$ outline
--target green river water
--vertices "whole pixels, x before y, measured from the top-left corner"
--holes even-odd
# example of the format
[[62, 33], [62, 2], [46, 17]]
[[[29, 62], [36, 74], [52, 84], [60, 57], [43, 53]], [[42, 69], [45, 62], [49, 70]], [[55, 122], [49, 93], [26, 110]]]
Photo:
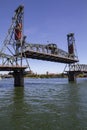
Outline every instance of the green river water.
[[68, 83], [68, 80], [66, 79], [32, 79], [26, 78], [25, 80], [25, 84], [24, 88], [20, 87], [15, 88], [13, 84], [13, 79], [1, 79], [0, 82], [0, 130], [87, 130], [87, 80], [86, 78], [82, 79], [77, 79], [77, 83]]

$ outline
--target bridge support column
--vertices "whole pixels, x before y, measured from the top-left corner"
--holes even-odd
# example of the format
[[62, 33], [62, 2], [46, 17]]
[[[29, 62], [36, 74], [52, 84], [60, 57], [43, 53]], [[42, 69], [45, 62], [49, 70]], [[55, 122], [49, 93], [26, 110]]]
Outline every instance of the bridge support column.
[[69, 71], [68, 74], [68, 81], [71, 82], [75, 82], [76, 80], [76, 76], [74, 71]]
[[14, 86], [17, 87], [24, 87], [24, 70], [15, 70], [13, 75], [14, 77]]

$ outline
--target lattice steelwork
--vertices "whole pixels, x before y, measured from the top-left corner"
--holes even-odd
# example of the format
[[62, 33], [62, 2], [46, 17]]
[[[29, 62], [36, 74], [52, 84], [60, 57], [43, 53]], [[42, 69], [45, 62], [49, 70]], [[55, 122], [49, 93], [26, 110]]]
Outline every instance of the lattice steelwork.
[[77, 48], [76, 50], [75, 40], [74, 33], [69, 33], [67, 36], [68, 47], [68, 51], [69, 55], [70, 56], [74, 58], [77, 58], [78, 60]]
[[[58, 48], [56, 44], [52, 43], [45, 45], [47, 44], [42, 45], [44, 44], [38, 44], [26, 43], [25, 38], [23, 32], [23, 24], [24, 12], [24, 8], [21, 4], [15, 11], [15, 13], [12, 19], [12, 23], [9, 29], [6, 37], [3, 43], [3, 47], [2, 47], [0, 52], [0, 56], [2, 60], [0, 60], [0, 64], [5, 65], [20, 65], [22, 66], [23, 62], [22, 64], [23, 59], [30, 58], [42, 60], [52, 61], [54, 62], [69, 63], [67, 64], [78, 62], [78, 58], [74, 56], [73, 58], [72, 55], [67, 52], [63, 50]], [[29, 64], [28, 65], [29, 67]]]
[[71, 65], [70, 66], [70, 71], [81, 72], [87, 72], [87, 65], [83, 64], [73, 64]]
[[[19, 58], [17, 55], [18, 52], [22, 50], [23, 36], [23, 22], [24, 8], [21, 4], [15, 11], [15, 13], [12, 19], [12, 23], [9, 29], [8, 30], [7, 35], [2, 45], [3, 45], [0, 51], [0, 56], [2, 60], [3, 61], [0, 61], [2, 65], [6, 65], [9, 64], [14, 65], [18, 65], [18, 61], [21, 60], [22, 60], [22, 59], [21, 55]], [[19, 27], [19, 29], [17, 29], [17, 25], [21, 24], [21, 31]], [[19, 35], [18, 30], [20, 33], [20, 37], [19, 39]]]
[[[22, 55], [23, 57], [26, 56], [26, 58], [29, 58], [43, 60], [52, 61], [57, 62], [66, 63], [70, 64], [68, 63], [73, 63], [78, 62], [78, 59], [77, 58], [73, 58], [70, 54], [69, 56], [69, 53], [66, 52], [61, 49], [57, 48], [57, 45], [52, 43], [47, 45], [46, 44], [42, 45], [44, 44], [35, 44], [29, 43], [31, 44], [26, 43], [28, 44], [24, 44], [26, 45], [24, 46]], [[19, 55], [21, 54], [20, 52]]]

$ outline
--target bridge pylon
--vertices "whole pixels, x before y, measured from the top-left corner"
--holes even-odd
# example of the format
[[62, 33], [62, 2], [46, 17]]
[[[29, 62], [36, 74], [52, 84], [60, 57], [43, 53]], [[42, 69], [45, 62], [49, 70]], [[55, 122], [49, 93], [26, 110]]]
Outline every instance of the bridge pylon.
[[19, 70], [16, 69], [13, 74], [14, 80], [14, 86], [17, 87], [24, 87], [24, 73], [23, 69]]
[[[25, 56], [23, 59], [22, 52], [25, 42], [25, 38], [23, 30], [24, 22], [24, 6], [20, 5], [14, 12], [14, 16], [12, 18], [12, 22], [9, 29], [8, 30], [6, 37], [2, 45], [2, 47], [0, 51], [0, 65], [1, 63], [0, 67], [1, 66], [7, 71], [11, 70], [12, 72], [13, 70], [14, 82], [14, 86], [24, 86], [24, 70], [28, 67], [24, 67], [23, 60], [24, 58], [25, 60]], [[20, 55], [19, 53], [20, 51]]]
[[[12, 18], [12, 22], [9, 29], [8, 30], [7, 34], [3, 43], [0, 51], [1, 55], [0, 56], [2, 56], [3, 60], [2, 65], [8, 65], [6, 64], [13, 65], [17, 65], [22, 66], [22, 56], [21, 54], [19, 55], [18, 56], [19, 50], [22, 54], [23, 42], [24, 36], [23, 32], [23, 28], [24, 24], [23, 26], [24, 19], [23, 21], [24, 17], [24, 6], [20, 5], [14, 12], [14, 16]], [[4, 54], [4, 59], [2, 55], [2, 54]]]
[[[74, 33], [70, 33], [67, 35], [68, 49], [69, 56], [73, 58], [74, 60], [75, 58], [78, 59], [77, 50], [75, 44], [75, 40]], [[72, 82], [76, 81], [76, 75], [75, 70], [73, 71], [72, 72], [71, 67], [72, 65], [73, 64], [74, 67], [75, 64], [78, 64], [76, 63], [68, 64], [69, 69], [68, 74], [68, 78], [69, 82], [70, 82], [74, 81]]]
[[76, 77], [75, 68], [72, 72], [71, 67], [71, 63], [69, 66], [69, 71], [67, 72], [68, 74], [68, 81], [71, 82], [76, 82]]

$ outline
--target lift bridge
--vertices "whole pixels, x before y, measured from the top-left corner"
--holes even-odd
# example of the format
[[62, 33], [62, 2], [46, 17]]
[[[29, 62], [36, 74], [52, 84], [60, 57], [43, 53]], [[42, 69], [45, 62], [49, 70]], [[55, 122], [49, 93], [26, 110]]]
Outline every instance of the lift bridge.
[[[13, 72], [14, 80], [14, 86], [24, 86], [24, 72], [27, 67], [30, 69], [29, 63], [28, 60], [30, 58], [34, 59], [50, 61], [54, 62], [58, 62], [62, 63], [69, 64], [69, 70], [71, 65], [76, 63], [79, 62], [78, 58], [76, 54], [75, 43], [74, 33], [71, 33], [67, 35], [68, 48], [68, 52], [65, 51], [61, 49], [58, 48], [56, 44], [52, 43], [46, 44], [39, 44], [27, 43], [26, 40], [26, 36], [24, 36], [24, 31], [23, 33], [24, 27], [24, 6], [20, 5], [14, 12], [14, 16], [12, 18], [12, 22], [9, 29], [8, 30], [7, 35], [2, 45], [0, 52], [0, 71], [11, 71]], [[26, 60], [26, 64], [24, 66], [24, 60]]]

